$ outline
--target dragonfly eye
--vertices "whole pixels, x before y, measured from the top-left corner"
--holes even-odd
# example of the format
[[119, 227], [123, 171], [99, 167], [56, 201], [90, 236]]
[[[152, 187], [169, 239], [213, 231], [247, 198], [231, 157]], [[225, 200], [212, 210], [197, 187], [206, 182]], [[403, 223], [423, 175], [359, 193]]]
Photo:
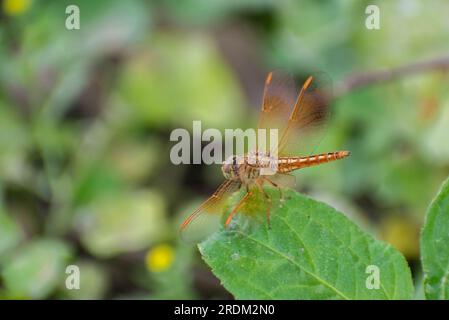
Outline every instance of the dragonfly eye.
[[238, 161], [236, 156], [231, 156], [223, 162], [222, 169], [223, 175], [228, 179], [232, 177], [235, 172], [237, 164], [237, 160]]

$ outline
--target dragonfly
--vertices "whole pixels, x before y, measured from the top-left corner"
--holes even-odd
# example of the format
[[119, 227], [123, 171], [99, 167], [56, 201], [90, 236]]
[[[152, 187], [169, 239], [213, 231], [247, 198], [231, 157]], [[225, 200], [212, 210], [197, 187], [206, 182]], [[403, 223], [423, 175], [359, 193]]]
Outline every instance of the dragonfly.
[[[331, 96], [324, 86], [312, 76], [308, 77], [297, 94], [293, 78], [282, 73], [276, 71], [268, 73], [266, 77], [258, 125], [258, 129], [277, 129], [279, 133], [277, 148], [277, 156], [273, 157], [271, 152], [256, 150], [243, 155], [232, 155], [223, 162], [221, 167], [225, 180], [212, 195], [185, 219], [180, 228], [181, 233], [187, 229], [193, 221], [206, 213], [217, 212], [231, 195], [244, 187], [245, 193], [228, 214], [224, 223], [225, 228], [228, 228], [232, 220], [246, 202], [251, 200], [257, 188], [262, 194], [266, 202], [266, 218], [269, 228], [272, 200], [268, 193], [264, 190], [263, 185], [270, 185], [278, 189], [282, 201], [283, 199], [282, 188], [289, 187], [295, 184], [295, 176], [291, 174], [293, 171], [330, 162], [348, 157], [351, 153], [345, 150], [318, 154], [306, 154], [312, 147], [316, 147], [316, 141], [323, 130], [329, 117], [329, 101]], [[263, 171], [275, 162], [276, 172]]]

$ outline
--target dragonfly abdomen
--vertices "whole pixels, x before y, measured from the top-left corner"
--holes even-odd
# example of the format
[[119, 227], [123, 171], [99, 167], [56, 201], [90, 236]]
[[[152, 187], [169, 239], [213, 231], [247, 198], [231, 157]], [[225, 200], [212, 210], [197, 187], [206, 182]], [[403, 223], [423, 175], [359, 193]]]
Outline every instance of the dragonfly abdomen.
[[336, 151], [338, 152], [333, 152], [303, 157], [280, 157], [278, 164], [278, 172], [283, 173], [287, 173], [299, 169], [311, 166], [313, 166], [337, 160], [342, 159], [350, 155], [350, 151]]

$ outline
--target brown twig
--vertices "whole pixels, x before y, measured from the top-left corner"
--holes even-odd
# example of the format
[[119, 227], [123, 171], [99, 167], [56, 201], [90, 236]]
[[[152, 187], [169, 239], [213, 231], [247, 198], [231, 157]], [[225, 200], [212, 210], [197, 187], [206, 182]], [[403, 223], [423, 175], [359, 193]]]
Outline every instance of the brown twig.
[[363, 73], [351, 75], [345, 79], [335, 88], [334, 97], [337, 98], [365, 86], [387, 81], [390, 81], [407, 75], [411, 75], [424, 72], [435, 71], [447, 71], [449, 68], [449, 56], [446, 56], [426, 61], [410, 64], [387, 70], [376, 71], [369, 73]]

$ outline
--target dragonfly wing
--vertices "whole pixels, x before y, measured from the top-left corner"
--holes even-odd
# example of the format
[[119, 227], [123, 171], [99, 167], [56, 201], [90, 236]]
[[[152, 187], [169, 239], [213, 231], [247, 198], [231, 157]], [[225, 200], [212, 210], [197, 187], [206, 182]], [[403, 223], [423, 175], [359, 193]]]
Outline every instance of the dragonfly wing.
[[192, 213], [185, 219], [180, 228], [181, 237], [185, 240], [189, 242], [201, 240], [203, 238], [209, 233], [215, 229], [220, 219], [219, 215], [213, 215], [210, 213], [221, 213], [222, 208], [229, 196], [240, 188], [240, 184], [238, 181], [230, 180], [226, 180], [219, 186], [217, 190]]
[[307, 155], [312, 154], [326, 132], [327, 124], [330, 117], [330, 110], [329, 105], [332, 95], [330, 78], [324, 74], [317, 74], [319, 75], [309, 77], [304, 83], [297, 98], [293, 109], [291, 112], [285, 128], [279, 138], [279, 155]]
[[[269, 130], [274, 129], [278, 130], [278, 138], [287, 125], [289, 115], [295, 103], [296, 97], [296, 87], [293, 78], [278, 71], [273, 71], [268, 74], [265, 83], [262, 105], [258, 124], [258, 128]], [[269, 140], [265, 146], [269, 146]], [[268, 131], [267, 133], [267, 139], [269, 136]], [[265, 152], [270, 150], [261, 150]]]
[[277, 173], [274, 175], [270, 176], [266, 176], [266, 178], [273, 186], [280, 187], [294, 188], [296, 184], [296, 177], [293, 175], [286, 173]]

